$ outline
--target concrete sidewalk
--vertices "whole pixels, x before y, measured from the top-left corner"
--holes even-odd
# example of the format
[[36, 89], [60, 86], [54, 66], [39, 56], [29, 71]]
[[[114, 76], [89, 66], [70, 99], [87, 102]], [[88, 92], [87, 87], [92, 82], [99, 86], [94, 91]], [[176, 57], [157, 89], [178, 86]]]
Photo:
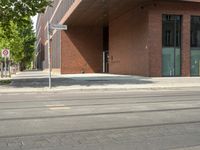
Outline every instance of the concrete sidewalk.
[[54, 75], [52, 79], [52, 84], [53, 88], [50, 90], [48, 87], [48, 74], [44, 72], [40, 71], [29, 71], [25, 72], [21, 72], [16, 75], [12, 77], [12, 84], [4, 86], [0, 86], [0, 93], [11, 92], [37, 92], [46, 91], [75, 90], [79, 91], [88, 90], [149, 90], [172, 89], [189, 88], [193, 88], [200, 89], [200, 77], [176, 77], [170, 78], [172, 77], [162, 78], [154, 78], [135, 76], [124, 75], [102, 74], [84, 74]]

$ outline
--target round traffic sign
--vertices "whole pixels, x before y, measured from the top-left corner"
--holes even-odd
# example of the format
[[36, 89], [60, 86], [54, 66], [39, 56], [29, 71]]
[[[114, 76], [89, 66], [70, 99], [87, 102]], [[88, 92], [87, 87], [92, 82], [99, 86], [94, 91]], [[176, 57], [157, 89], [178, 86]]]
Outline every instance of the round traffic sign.
[[3, 53], [6, 57], [7, 56], [9, 52], [8, 51], [6, 48], [4, 51], [3, 49]]
[[10, 57], [10, 53], [9, 49], [3, 49], [2, 52], [2, 57]]

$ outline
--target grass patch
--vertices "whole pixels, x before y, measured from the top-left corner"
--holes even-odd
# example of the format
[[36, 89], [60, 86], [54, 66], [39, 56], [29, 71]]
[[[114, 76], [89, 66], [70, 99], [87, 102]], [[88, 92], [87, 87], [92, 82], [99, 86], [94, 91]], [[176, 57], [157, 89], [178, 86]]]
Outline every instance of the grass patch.
[[0, 80], [0, 85], [7, 85], [11, 83], [11, 80]]

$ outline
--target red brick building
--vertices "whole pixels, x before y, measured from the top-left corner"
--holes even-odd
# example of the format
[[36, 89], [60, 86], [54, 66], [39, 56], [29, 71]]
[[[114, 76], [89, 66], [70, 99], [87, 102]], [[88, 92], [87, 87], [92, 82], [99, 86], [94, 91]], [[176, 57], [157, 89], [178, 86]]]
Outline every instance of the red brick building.
[[67, 31], [59, 31], [53, 32], [51, 43], [52, 50], [51, 51], [53, 71], [63, 74], [74, 73], [100, 73], [105, 72], [117, 74], [126, 74], [148, 76], [200, 76], [200, 4], [199, 0], [55, 0], [52, 7], [48, 7], [44, 14], [38, 14], [37, 33], [38, 67], [44, 69], [48, 68], [47, 57], [47, 23], [48, 19], [52, 24], [65, 24], [69, 27]]

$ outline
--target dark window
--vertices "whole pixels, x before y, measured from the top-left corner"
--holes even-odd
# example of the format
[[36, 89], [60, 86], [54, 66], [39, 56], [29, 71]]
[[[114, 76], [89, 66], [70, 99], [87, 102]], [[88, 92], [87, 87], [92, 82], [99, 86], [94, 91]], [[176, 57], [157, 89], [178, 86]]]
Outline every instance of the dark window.
[[163, 47], [180, 47], [181, 40], [181, 36], [180, 32], [181, 28], [180, 23], [181, 25], [181, 16], [165, 15], [163, 17]]
[[194, 16], [192, 17], [191, 18], [191, 47], [200, 47], [200, 17]]
[[200, 76], [200, 16], [192, 16], [191, 19], [191, 76]]

